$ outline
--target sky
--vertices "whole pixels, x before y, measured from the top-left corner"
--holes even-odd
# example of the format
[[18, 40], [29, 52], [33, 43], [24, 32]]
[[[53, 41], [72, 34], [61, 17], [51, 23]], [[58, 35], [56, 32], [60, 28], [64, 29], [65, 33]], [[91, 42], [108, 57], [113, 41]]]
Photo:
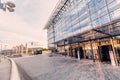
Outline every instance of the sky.
[[[58, 2], [58, 0], [9, 0], [13, 2], [14, 2], [16, 6], [15, 8], [15, 12], [10, 13], [9, 11], [5, 12], [1, 10], [0, 11], [0, 41], [2, 44], [2, 46], [7, 45], [7, 48], [12, 48], [14, 46], [27, 43], [33, 42], [38, 43], [39, 46], [43, 47], [47, 47], [47, 31], [43, 29], [49, 18], [53, 10]], [[8, 0], [2, 0], [2, 2], [6, 2]]]

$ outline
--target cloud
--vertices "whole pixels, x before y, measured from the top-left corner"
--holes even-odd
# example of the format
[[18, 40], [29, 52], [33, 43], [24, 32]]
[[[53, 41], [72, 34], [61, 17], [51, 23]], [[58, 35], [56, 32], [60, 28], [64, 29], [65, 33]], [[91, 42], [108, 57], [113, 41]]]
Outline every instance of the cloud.
[[37, 41], [41, 43], [41, 46], [42, 44], [45, 48], [47, 45], [47, 37], [46, 30], [43, 30], [44, 27], [49, 17], [52, 12], [53, 9], [58, 1], [59, 0], [23, 0], [25, 1], [19, 0], [15, 0], [13, 1], [16, 5], [15, 11], [14, 13], [4, 12], [1, 10], [0, 11], [0, 19], [1, 17], [0, 24], [0, 39], [6, 39], [11, 40], [11, 39], [16, 41], [18, 40], [22, 42], [28, 41], [32, 40], [30, 41]]

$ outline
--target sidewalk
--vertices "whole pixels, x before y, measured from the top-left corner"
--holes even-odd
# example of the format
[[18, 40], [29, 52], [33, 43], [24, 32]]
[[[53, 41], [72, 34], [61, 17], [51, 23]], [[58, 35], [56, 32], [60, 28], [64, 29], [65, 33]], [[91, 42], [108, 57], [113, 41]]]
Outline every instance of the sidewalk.
[[10, 70], [11, 66], [10, 68], [10, 62], [7, 60], [3, 60], [5, 61], [0, 62], [0, 80], [9, 80], [10, 74]]

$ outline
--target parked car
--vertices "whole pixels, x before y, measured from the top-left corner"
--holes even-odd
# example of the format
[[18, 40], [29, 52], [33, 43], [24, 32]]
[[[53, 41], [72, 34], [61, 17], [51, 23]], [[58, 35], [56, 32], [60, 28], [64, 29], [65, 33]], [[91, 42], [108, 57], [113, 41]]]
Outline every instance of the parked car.
[[38, 50], [34, 52], [35, 55], [42, 54], [42, 50]]

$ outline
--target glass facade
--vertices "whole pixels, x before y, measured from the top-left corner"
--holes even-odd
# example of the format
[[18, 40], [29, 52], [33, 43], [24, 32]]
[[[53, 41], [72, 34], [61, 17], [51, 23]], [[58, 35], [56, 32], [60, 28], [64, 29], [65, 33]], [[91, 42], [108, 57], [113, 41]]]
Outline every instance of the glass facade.
[[67, 38], [83, 32], [87, 30], [89, 30], [93, 28], [96, 28], [104, 24], [109, 23], [109, 22], [120, 18], [120, 0], [68, 0], [64, 6], [62, 7], [61, 12], [60, 10], [58, 14], [53, 20], [54, 24], [49, 25], [48, 32], [48, 44], [54, 43]]

